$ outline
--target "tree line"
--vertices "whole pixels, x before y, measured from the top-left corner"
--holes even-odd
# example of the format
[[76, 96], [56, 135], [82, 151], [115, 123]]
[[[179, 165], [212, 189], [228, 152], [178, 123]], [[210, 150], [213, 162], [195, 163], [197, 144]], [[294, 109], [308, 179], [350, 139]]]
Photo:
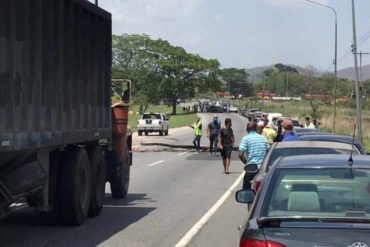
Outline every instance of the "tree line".
[[[257, 91], [268, 90], [282, 96], [300, 96], [307, 93], [334, 95], [334, 76], [328, 73], [317, 78], [314, 67], [308, 67], [301, 71], [291, 66], [279, 63], [257, 75], [252, 79], [250, 74], [243, 68], [222, 68], [217, 59], [207, 59], [195, 54], [187, 52], [184, 48], [172, 45], [168, 41], [161, 39], [153, 39], [149, 36], [144, 34], [125, 34], [112, 36], [112, 78], [120, 78], [132, 80], [131, 92], [135, 103], [141, 106], [141, 111], [145, 111], [148, 104], [157, 104], [162, 100], [172, 107], [172, 114], [176, 114], [176, 106], [179, 99], [189, 99], [201, 94], [219, 91], [223, 92], [227, 91], [234, 95], [241, 95], [245, 97], [253, 97]], [[337, 97], [348, 95], [352, 91], [353, 83], [345, 79], [338, 79]]]

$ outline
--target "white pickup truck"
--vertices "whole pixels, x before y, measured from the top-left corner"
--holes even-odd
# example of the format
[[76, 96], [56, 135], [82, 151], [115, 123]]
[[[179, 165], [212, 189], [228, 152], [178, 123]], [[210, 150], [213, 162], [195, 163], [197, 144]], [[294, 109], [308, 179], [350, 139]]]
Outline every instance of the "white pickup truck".
[[169, 124], [168, 121], [168, 117], [166, 114], [162, 113], [143, 113], [142, 118], [138, 120], [138, 136], [142, 136], [143, 131], [146, 135], [151, 132], [158, 132], [160, 136], [161, 135], [164, 135], [162, 134], [168, 135]]

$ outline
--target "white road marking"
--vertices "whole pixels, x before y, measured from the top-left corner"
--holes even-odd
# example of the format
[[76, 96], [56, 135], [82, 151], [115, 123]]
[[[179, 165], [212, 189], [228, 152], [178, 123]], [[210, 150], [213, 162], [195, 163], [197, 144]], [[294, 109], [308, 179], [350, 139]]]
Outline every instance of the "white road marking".
[[188, 153], [188, 151], [184, 152], [178, 154], [176, 155], [180, 156], [184, 155]]
[[150, 167], [160, 164], [164, 162], [164, 160], [160, 160], [160, 161], [155, 162], [148, 165], [148, 167]]
[[176, 247], [185, 247], [194, 237], [199, 231], [209, 220], [214, 214], [222, 205], [227, 199], [231, 194], [235, 188], [239, 185], [244, 176], [244, 171], [225, 193], [199, 221], [191, 228], [175, 246]]

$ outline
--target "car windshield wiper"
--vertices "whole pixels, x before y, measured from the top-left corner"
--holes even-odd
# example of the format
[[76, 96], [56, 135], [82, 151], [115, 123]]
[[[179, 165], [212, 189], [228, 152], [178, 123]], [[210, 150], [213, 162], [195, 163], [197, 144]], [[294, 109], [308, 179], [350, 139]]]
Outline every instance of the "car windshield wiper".
[[356, 217], [323, 217], [301, 216], [285, 216], [283, 217], [262, 217], [257, 220], [257, 223], [259, 227], [268, 227], [266, 226], [275, 227], [279, 227], [282, 222], [296, 222], [303, 221], [309, 222], [342, 223], [358, 223], [356, 224], [370, 223], [370, 218]]

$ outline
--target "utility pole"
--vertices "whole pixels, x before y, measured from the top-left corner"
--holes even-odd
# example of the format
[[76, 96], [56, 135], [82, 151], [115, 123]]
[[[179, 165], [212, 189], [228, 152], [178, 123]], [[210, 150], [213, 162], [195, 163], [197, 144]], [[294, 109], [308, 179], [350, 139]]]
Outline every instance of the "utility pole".
[[362, 129], [361, 112], [360, 92], [359, 85], [359, 74], [358, 69], [357, 48], [356, 33], [355, 12], [355, 7], [354, 0], [352, 0], [352, 9], [353, 29], [353, 46], [354, 62], [355, 66], [356, 84], [356, 116], [357, 134], [358, 138], [361, 143], [363, 143]]
[[337, 37], [337, 14], [336, 10], [332, 7], [328, 5], [323, 4], [310, 0], [305, 0], [303, 1], [309, 2], [313, 4], [328, 8], [329, 9], [334, 13], [335, 21], [335, 56], [333, 61], [334, 65], [334, 75], [335, 79], [334, 92], [334, 104], [333, 131], [335, 134], [336, 122], [336, 108], [337, 108], [336, 104], [337, 92], [337, 45], [338, 47], [337, 42], [338, 38]]
[[286, 72], [286, 76], [285, 91], [285, 100], [287, 103], [288, 99], [288, 72]]

